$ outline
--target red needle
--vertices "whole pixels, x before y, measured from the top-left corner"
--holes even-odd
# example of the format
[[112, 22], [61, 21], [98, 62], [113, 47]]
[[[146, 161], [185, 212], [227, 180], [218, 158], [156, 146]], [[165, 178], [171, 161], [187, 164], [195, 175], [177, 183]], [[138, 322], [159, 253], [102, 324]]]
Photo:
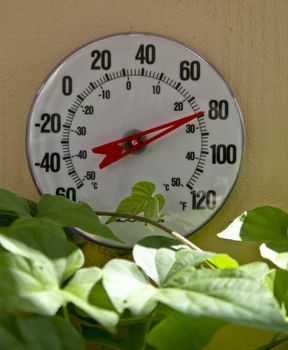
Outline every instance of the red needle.
[[[105, 156], [99, 165], [99, 168], [102, 169], [111, 164], [134, 152], [138, 150], [144, 146], [154, 141], [167, 134], [186, 123], [191, 121], [204, 115], [204, 112], [198, 112], [198, 113], [191, 115], [186, 116], [182, 118], [148, 129], [144, 131], [138, 132], [132, 135], [118, 139], [113, 141], [93, 148], [92, 152], [96, 154], [104, 154]], [[162, 129], [166, 129], [165, 130], [147, 139], [140, 138], [146, 136], [154, 132]], [[129, 143], [129, 148], [125, 148], [125, 144]]]

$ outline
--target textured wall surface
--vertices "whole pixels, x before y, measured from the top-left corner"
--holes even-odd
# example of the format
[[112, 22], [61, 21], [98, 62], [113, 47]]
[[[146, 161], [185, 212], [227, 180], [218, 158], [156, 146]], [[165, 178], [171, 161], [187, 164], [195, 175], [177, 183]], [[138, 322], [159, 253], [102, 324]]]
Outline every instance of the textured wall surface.
[[[172, 37], [190, 45], [217, 67], [232, 88], [238, 100], [243, 114], [246, 132], [246, 152], [240, 178], [231, 197], [217, 216], [204, 228], [192, 237], [193, 241], [204, 249], [227, 252], [242, 262], [257, 258], [257, 249], [251, 245], [241, 245], [217, 239], [216, 233], [226, 227], [232, 219], [246, 209], [265, 204], [288, 209], [288, 188], [287, 184], [288, 170], [288, 144], [287, 140], [288, 120], [287, 110], [288, 92], [288, 0], [282, 0], [165, 0], [114, 0], [91, 0], [85, 1], [59, 0], [28, 0], [24, 1], [10, 0], [0, 0], [0, 7], [0, 112], [0, 185], [30, 199], [38, 199], [27, 165], [25, 151], [25, 129], [30, 106], [37, 90], [49, 71], [68, 53], [87, 42], [102, 36], [118, 32], [137, 31], [153, 32]], [[225, 330], [217, 336], [209, 349], [249, 350], [262, 339], [264, 343], [271, 335], [267, 333], [256, 332], [239, 327], [231, 327], [234, 331]], [[100, 264], [116, 253], [104, 247], [94, 247], [89, 250]]]

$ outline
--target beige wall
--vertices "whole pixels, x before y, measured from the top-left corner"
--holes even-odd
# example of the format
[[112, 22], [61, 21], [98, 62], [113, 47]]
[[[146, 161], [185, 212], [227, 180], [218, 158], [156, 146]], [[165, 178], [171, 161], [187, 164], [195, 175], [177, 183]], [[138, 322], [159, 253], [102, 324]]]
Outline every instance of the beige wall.
[[[234, 91], [242, 109], [246, 131], [246, 154], [240, 178], [231, 197], [218, 215], [203, 229], [192, 238], [203, 249], [227, 252], [243, 262], [257, 258], [257, 249], [250, 245], [241, 245], [217, 239], [215, 233], [226, 227], [232, 219], [246, 209], [265, 204], [277, 206], [288, 210], [288, 188], [287, 184], [288, 170], [288, 144], [287, 140], [288, 120], [287, 108], [288, 94], [288, 0], [282, 0], [146, 0], [101, 0], [78, 1], [66, 0], [0, 0], [0, 112], [0, 185], [30, 199], [38, 198], [28, 170], [25, 153], [25, 130], [28, 112], [35, 93], [47, 74], [57, 62], [70, 52], [86, 42], [108, 34], [129, 31], [145, 31], [159, 33], [179, 40], [192, 46], [217, 67]], [[231, 340], [227, 331], [220, 334], [209, 349], [246, 350], [262, 337], [264, 341], [270, 337], [268, 333], [254, 333], [243, 328], [234, 328], [240, 341]], [[99, 262], [115, 253], [105, 248], [93, 249]]]

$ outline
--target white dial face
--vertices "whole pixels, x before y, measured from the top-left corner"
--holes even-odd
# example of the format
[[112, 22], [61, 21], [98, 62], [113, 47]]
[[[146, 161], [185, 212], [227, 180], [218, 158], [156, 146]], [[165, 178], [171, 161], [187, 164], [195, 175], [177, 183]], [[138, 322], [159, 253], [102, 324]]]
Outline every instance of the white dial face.
[[[157, 185], [157, 193], [162, 193], [167, 198], [162, 223], [184, 235], [194, 232], [209, 220], [224, 204], [237, 178], [242, 157], [243, 143], [243, 126], [239, 107], [231, 91], [219, 73], [206, 61], [190, 48], [170, 39], [150, 34], [130, 33], [110, 36], [88, 44], [64, 59], [49, 76], [40, 89], [32, 106], [27, 131], [27, 151], [32, 175], [40, 192], [63, 195], [71, 199], [88, 203], [96, 210], [115, 211], [119, 202], [130, 194], [131, 187], [138, 181], [150, 181]], [[146, 227], [141, 223], [123, 219], [110, 224], [112, 231], [123, 241], [123, 245], [95, 237], [98, 242], [118, 247], [130, 247], [145, 235], [162, 233]]]

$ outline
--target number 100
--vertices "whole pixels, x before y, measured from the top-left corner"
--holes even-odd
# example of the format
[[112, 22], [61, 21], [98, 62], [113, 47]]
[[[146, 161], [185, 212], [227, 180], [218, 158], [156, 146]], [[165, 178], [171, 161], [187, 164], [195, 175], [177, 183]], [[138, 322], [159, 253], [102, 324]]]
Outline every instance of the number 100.
[[227, 163], [229, 164], [233, 164], [236, 162], [237, 158], [237, 149], [235, 145], [231, 144], [227, 145], [227, 146], [222, 144], [216, 145], [214, 144], [210, 146], [212, 150], [212, 164], [223, 164]]

